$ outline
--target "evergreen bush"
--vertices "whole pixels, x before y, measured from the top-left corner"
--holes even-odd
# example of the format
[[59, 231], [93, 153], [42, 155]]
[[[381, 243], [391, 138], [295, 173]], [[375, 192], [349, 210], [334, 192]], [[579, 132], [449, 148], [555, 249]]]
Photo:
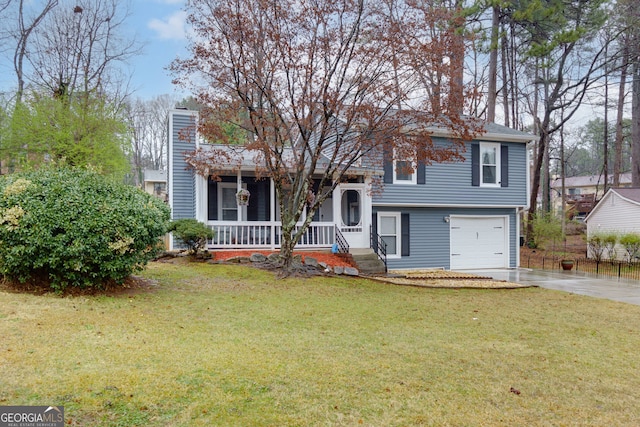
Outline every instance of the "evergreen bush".
[[88, 288], [121, 283], [132, 273], [139, 270], [158, 253], [161, 236], [165, 233], [170, 215], [169, 208], [160, 200], [138, 189], [104, 177], [93, 171], [67, 168], [47, 168], [36, 171], [0, 177], [0, 275], [23, 284], [29, 281], [45, 282], [57, 292], [69, 287]]
[[195, 255], [206, 246], [207, 240], [213, 238], [214, 234], [212, 230], [204, 224], [195, 219], [187, 218], [173, 220], [169, 227], [169, 232], [173, 232], [174, 236], [184, 243], [187, 248], [189, 254]]

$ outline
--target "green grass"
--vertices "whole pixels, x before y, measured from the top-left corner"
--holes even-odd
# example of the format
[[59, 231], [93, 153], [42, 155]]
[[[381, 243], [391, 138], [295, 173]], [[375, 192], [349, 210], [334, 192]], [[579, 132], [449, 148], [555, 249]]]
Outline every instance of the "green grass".
[[357, 279], [325, 278], [277, 280], [273, 274], [241, 266], [154, 263], [143, 275], [158, 282], [154, 290], [134, 295], [79, 297], [36, 296], [3, 291], [0, 295], [0, 405], [64, 405], [66, 420], [77, 426], [387, 426], [638, 425], [640, 421], [640, 307], [535, 288], [515, 290], [458, 290], [403, 287]]

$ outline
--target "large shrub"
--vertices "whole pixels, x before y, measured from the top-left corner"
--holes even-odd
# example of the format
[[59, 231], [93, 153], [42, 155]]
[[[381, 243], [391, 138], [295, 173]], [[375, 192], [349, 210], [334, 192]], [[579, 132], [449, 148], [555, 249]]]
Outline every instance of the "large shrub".
[[105, 284], [122, 283], [127, 276], [140, 269], [157, 254], [160, 236], [165, 233], [170, 215], [168, 207], [161, 201], [135, 188], [111, 180], [91, 171], [65, 168], [61, 169], [47, 169], [2, 177], [0, 181], [0, 273], [7, 278], [22, 283], [29, 281], [46, 281], [54, 290], [62, 290], [67, 287], [100, 287]]

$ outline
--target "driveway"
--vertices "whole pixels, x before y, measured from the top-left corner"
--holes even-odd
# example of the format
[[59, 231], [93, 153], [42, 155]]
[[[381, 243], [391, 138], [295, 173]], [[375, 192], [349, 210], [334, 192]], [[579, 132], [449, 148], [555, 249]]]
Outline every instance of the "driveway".
[[530, 269], [515, 269], [511, 270], [475, 270], [470, 272], [485, 276], [489, 276], [495, 279], [524, 284], [535, 285], [540, 287], [617, 301], [640, 305], [640, 281], [612, 278], [571, 271], [557, 271]]

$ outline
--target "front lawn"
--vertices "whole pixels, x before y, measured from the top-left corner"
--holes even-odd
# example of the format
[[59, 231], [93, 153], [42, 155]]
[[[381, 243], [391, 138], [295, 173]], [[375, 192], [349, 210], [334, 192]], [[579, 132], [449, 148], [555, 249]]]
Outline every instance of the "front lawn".
[[0, 405], [63, 405], [69, 426], [367, 426], [636, 425], [640, 422], [640, 307], [535, 288], [512, 290], [429, 289], [398, 286], [358, 279], [324, 278], [275, 280], [273, 273], [240, 266], [154, 262], [143, 275], [156, 282], [149, 290], [97, 297], [33, 296], [0, 289]]

